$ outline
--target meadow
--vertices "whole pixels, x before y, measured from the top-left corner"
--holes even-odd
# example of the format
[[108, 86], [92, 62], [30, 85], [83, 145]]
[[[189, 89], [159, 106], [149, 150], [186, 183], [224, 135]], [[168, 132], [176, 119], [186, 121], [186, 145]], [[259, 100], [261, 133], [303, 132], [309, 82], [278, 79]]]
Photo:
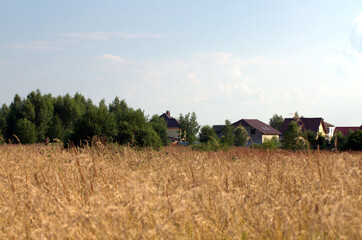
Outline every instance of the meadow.
[[64, 149], [60, 146], [28, 145], [9, 145], [0, 146], [0, 239], [362, 239], [362, 197], [361, 193], [362, 179], [362, 152], [347, 152], [337, 153], [322, 151], [291, 152], [282, 150], [270, 151], [242, 148], [233, 148], [223, 152], [198, 152], [185, 147], [166, 147], [159, 151], [147, 150], [138, 151], [128, 147], [98, 145], [81, 149]]

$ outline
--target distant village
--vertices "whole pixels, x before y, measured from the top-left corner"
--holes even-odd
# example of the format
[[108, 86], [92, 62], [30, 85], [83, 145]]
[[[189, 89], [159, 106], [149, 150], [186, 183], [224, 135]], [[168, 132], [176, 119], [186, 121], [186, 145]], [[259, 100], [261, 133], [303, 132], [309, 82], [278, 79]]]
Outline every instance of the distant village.
[[[306, 117], [300, 117], [296, 118], [285, 118], [280, 131], [257, 119], [241, 119], [233, 123], [232, 126], [236, 127], [242, 125], [245, 129], [249, 136], [246, 146], [249, 146], [253, 144], [261, 144], [266, 141], [276, 137], [282, 143], [289, 124], [293, 121], [297, 122], [303, 132], [309, 130], [313, 132], [318, 136], [323, 136], [326, 140], [330, 141], [338, 131], [346, 138], [351, 131], [354, 131], [362, 130], [362, 126], [336, 126], [327, 122], [321, 117], [308, 118]], [[171, 116], [170, 111], [167, 111], [159, 116], [167, 122], [167, 135], [170, 141], [175, 142], [183, 141], [180, 138], [180, 125], [177, 119]], [[225, 125], [213, 125], [212, 127], [218, 137], [222, 137], [222, 131]]]

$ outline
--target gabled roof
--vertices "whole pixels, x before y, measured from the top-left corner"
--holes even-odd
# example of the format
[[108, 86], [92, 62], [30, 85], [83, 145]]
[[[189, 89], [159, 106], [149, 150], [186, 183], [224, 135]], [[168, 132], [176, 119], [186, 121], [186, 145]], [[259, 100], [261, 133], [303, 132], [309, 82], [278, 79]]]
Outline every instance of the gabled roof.
[[362, 126], [358, 127], [336, 127], [334, 133], [336, 134], [339, 130], [344, 136], [348, 136], [348, 135], [350, 131], [355, 131], [362, 130]]
[[325, 132], [327, 132], [325, 126], [323, 122], [323, 118], [320, 117], [316, 118], [302, 118], [304, 117], [296, 119], [292, 118], [285, 118], [281, 131], [283, 134], [285, 133], [287, 129], [289, 124], [293, 121], [295, 121], [299, 124], [298, 125], [302, 127], [302, 131], [306, 130], [310, 130], [317, 133], [319, 131], [319, 127], [322, 122], [322, 124]]
[[254, 128], [259, 131], [264, 135], [279, 135], [282, 133], [277, 130], [273, 128], [269, 125], [256, 119], [242, 119], [232, 124], [234, 126], [240, 125], [240, 124], [244, 126], [249, 126]]
[[219, 133], [220, 135], [222, 131], [225, 126], [226, 125], [213, 125], [212, 127], [216, 134], [219, 136]]
[[167, 124], [167, 128], [179, 128], [180, 126], [180, 125], [177, 119], [176, 119], [172, 117], [168, 114], [167, 113], [163, 113], [160, 117], [164, 118], [164, 120], [165, 120]]
[[324, 121], [324, 125], [326, 128], [331, 127], [336, 127], [334, 125]]

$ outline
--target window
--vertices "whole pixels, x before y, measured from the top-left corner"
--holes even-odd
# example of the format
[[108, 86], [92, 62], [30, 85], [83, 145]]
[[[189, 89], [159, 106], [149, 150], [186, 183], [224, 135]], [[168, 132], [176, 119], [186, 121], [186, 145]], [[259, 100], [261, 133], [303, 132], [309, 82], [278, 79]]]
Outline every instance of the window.
[[250, 134], [256, 134], [256, 129], [251, 129], [250, 132]]

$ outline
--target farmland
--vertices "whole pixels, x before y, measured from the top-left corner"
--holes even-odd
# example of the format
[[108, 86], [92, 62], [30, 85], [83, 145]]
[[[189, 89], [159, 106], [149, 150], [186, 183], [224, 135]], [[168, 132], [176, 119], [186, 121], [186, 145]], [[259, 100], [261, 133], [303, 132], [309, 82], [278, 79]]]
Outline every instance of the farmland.
[[224, 152], [197, 152], [185, 147], [164, 147], [160, 151], [146, 150], [138, 151], [131, 148], [108, 145], [66, 150], [59, 146], [29, 145], [0, 145], [0, 239], [269, 239], [362, 239], [362, 197], [361, 193], [362, 179], [362, 152], [347, 152], [337, 153], [322, 151], [313, 151], [293, 152], [278, 150], [270, 152], [245, 148], [233, 148]]

